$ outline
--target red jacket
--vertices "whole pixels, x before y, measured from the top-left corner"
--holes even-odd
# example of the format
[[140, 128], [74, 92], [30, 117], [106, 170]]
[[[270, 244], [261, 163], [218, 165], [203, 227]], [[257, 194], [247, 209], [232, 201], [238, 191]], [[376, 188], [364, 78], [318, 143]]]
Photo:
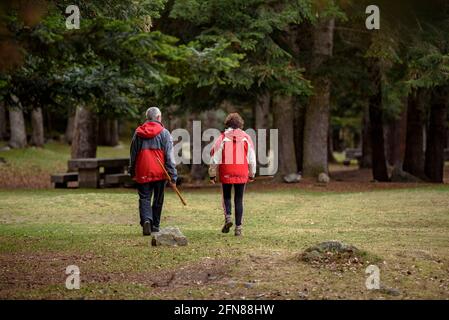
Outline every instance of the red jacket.
[[256, 160], [253, 142], [250, 136], [240, 129], [227, 129], [216, 141], [212, 150], [211, 151], [211, 161], [209, 169], [209, 174], [211, 178], [216, 177], [217, 168], [219, 173], [220, 181], [225, 184], [239, 184], [248, 183], [249, 177], [254, 178], [256, 171]]
[[171, 177], [172, 182], [175, 182], [177, 178], [177, 172], [175, 166], [173, 150], [173, 140], [168, 130], [164, 128], [162, 124], [156, 121], [149, 121], [138, 127], [135, 132], [131, 145], [130, 156], [130, 174], [137, 183], [146, 183], [156, 181], [167, 180], [165, 172], [158, 162], [157, 157], [163, 163], [168, 172]]

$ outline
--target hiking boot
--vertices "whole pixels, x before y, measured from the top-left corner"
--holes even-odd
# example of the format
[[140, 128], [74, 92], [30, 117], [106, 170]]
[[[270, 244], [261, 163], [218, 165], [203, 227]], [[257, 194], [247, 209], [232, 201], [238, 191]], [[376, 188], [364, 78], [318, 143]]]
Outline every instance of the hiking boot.
[[235, 231], [235, 236], [242, 236], [242, 226], [236, 226]]
[[152, 226], [151, 231], [155, 233], [159, 232], [160, 230], [161, 229], [157, 226]]
[[142, 228], [143, 228], [143, 235], [146, 236], [150, 236], [151, 234], [152, 227], [151, 225], [151, 221], [145, 221]]
[[222, 229], [222, 233], [229, 233], [230, 229], [233, 225], [233, 224], [231, 220], [230, 216], [226, 216], [225, 223]]

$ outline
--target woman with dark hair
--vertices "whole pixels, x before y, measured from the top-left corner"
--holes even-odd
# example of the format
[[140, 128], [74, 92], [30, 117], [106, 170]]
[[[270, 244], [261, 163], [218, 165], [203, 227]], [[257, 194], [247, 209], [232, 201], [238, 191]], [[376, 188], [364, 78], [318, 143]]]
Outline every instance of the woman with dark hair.
[[249, 135], [243, 131], [244, 121], [238, 113], [230, 113], [225, 120], [225, 130], [217, 139], [211, 152], [211, 160], [209, 170], [209, 174], [211, 183], [216, 183], [217, 171], [222, 185], [222, 201], [225, 218], [224, 225], [222, 229], [222, 233], [228, 233], [233, 224], [231, 218], [232, 207], [231, 200], [231, 196], [232, 188], [234, 188], [235, 232], [236, 236], [242, 236], [243, 204], [243, 199], [246, 183], [253, 181], [256, 173], [256, 159], [253, 142]]

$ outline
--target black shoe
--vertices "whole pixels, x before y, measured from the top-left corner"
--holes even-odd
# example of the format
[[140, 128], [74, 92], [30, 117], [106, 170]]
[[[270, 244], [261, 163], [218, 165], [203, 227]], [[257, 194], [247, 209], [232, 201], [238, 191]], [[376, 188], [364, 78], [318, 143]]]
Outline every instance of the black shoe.
[[230, 229], [233, 225], [234, 224], [230, 221], [226, 221], [222, 229], [222, 233], [229, 233]]
[[151, 234], [152, 227], [151, 225], [151, 221], [145, 221], [143, 225], [143, 235], [146, 236], [152, 235]]
[[156, 233], [160, 231], [159, 227], [153, 226], [152, 225], [151, 231]]

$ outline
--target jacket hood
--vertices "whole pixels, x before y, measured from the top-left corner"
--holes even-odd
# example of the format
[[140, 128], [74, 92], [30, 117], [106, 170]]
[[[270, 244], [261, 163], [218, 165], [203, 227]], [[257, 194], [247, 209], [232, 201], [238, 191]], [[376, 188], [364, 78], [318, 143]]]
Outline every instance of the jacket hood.
[[245, 138], [247, 136], [245, 132], [244, 131], [240, 129], [235, 129], [229, 128], [224, 131], [224, 135], [228, 138], [231, 139], [237, 139], [237, 140]]
[[229, 128], [225, 130], [224, 135], [227, 138], [234, 141], [242, 141], [246, 139], [251, 145], [252, 146], [253, 144], [251, 139], [248, 134], [244, 131], [240, 129], [235, 129]]
[[139, 137], [144, 138], [153, 138], [160, 134], [161, 132], [164, 128], [162, 124], [158, 122], [154, 121], [150, 121], [143, 124], [136, 129], [136, 133]]

